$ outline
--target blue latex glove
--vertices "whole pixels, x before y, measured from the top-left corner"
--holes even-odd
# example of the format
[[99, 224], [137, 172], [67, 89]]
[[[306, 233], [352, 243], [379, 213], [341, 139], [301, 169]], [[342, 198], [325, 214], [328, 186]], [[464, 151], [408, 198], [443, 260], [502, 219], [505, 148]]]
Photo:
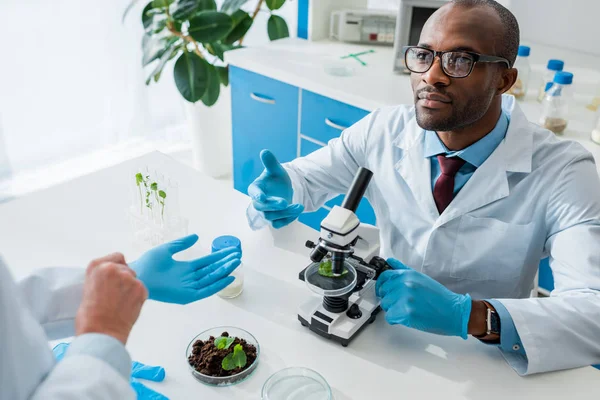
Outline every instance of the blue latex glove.
[[[137, 400], [169, 400], [167, 397], [149, 388], [141, 383], [137, 378], [157, 382], [163, 381], [165, 377], [165, 369], [159, 366], [150, 366], [134, 361], [132, 363], [131, 382], [130, 382], [137, 395]], [[69, 343], [60, 343], [53, 348], [53, 353], [57, 361], [63, 360], [62, 359], [69, 346]]]
[[403, 265], [400, 261], [390, 258], [387, 263], [394, 269], [383, 272], [377, 280], [376, 293], [381, 299], [381, 307], [386, 313], [386, 320], [391, 324], [398, 324], [436, 334], [461, 337], [467, 339], [468, 326], [471, 310], [471, 298], [468, 294], [464, 295], [454, 293], [430, 277]]
[[284, 227], [297, 219], [304, 209], [303, 205], [297, 204], [292, 204], [293, 194], [293, 190], [291, 180], [288, 174], [272, 153], [268, 150], [263, 150], [260, 155], [261, 160], [265, 168], [264, 172], [248, 187], [248, 194], [253, 200], [252, 205], [259, 213], [277, 229]]
[[129, 264], [149, 291], [149, 298], [155, 300], [168, 303], [187, 304], [210, 296], [220, 291], [233, 282], [235, 277], [229, 276], [240, 264], [241, 253], [235, 248], [224, 249], [191, 261], [177, 261], [173, 259], [173, 255], [191, 247], [197, 242], [198, 236], [194, 234], [156, 247], [143, 254], [139, 259]]

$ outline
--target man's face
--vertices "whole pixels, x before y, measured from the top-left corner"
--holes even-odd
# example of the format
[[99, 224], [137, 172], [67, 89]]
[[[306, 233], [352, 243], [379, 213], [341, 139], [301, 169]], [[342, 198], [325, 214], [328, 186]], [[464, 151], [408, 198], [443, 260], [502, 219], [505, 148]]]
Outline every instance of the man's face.
[[[430, 70], [424, 73], [411, 73], [411, 82], [415, 100], [417, 122], [423, 129], [443, 132], [456, 130], [470, 125], [482, 118], [489, 109], [492, 101], [497, 92], [498, 75], [502, 67], [496, 64], [477, 63], [468, 77], [462, 78], [451, 78], [443, 72], [440, 58], [436, 57]], [[425, 25], [421, 34], [419, 45], [438, 51], [462, 50], [488, 55], [496, 55], [496, 42], [502, 27], [499, 19], [492, 9], [485, 7], [466, 8], [450, 5], [442, 8], [432, 15]]]

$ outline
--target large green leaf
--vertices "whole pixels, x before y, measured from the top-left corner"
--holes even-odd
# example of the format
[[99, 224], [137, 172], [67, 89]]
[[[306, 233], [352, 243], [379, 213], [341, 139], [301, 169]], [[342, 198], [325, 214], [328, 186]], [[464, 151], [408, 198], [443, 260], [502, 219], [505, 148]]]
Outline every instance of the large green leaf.
[[276, 10], [282, 7], [285, 2], [285, 0], [265, 0], [267, 7], [271, 10]]
[[276, 15], [271, 15], [268, 21], [267, 27], [270, 40], [275, 40], [287, 37], [289, 37], [289, 30], [286, 21], [282, 18]]
[[220, 81], [224, 86], [228, 86], [229, 84], [229, 71], [228, 67], [216, 67], [217, 71], [218, 72]]
[[184, 52], [178, 59], [175, 64], [174, 71], [174, 77], [177, 88], [182, 95], [187, 101], [195, 103], [202, 98], [206, 91], [209, 83], [209, 78], [208, 63], [196, 54], [191, 52]]
[[222, 6], [221, 7], [221, 11], [227, 13], [231, 13], [241, 8], [248, 0], [225, 0]]
[[156, 8], [168, 8], [170, 5], [175, 0], [153, 0], [153, 7]]
[[143, 26], [145, 30], [149, 28], [152, 24], [153, 16], [148, 12], [153, 9], [153, 1], [150, 1], [145, 7], [142, 12], [142, 20]]
[[185, 21], [193, 17], [198, 11], [216, 10], [217, 6], [215, 0], [178, 0], [170, 6], [170, 12], [173, 18], [180, 21]]
[[158, 59], [161, 58], [165, 51], [167, 51], [178, 39], [177, 37], [166, 34], [157, 34], [155, 35], [145, 35], [143, 41], [143, 54], [142, 65], [145, 66]]
[[203, 43], [208, 43], [223, 39], [231, 30], [233, 26], [233, 21], [231, 17], [225, 13], [214, 11], [203, 11], [190, 20], [190, 24], [188, 30], [189, 35], [196, 40]]
[[215, 42], [206, 45], [206, 48], [209, 52], [211, 54], [218, 57], [220, 60], [224, 61], [224, 53], [227, 51], [234, 49], [240, 48], [242, 46], [236, 46], [225, 44], [219, 42]]
[[247, 32], [253, 24], [253, 20], [249, 14], [241, 10], [238, 10], [232, 14], [233, 24], [233, 28], [226, 37], [223, 41], [223, 43], [228, 44], [232, 44], [242, 38]]
[[201, 100], [205, 105], [209, 107], [215, 104], [219, 97], [220, 91], [220, 80], [219, 75], [216, 68], [209, 63], [207, 67], [209, 72], [208, 77], [208, 85], [206, 91]]
[[179, 50], [179, 46], [174, 44], [167, 49], [166, 49], [155, 66], [151, 73], [147, 79], [146, 84], [147, 86], [153, 77], [156, 83], [157, 82], [164, 67], [169, 60], [173, 58], [173, 57]]
[[201, 11], [216, 11], [217, 9], [217, 5], [215, 0], [199, 0], [199, 5], [198, 10]]

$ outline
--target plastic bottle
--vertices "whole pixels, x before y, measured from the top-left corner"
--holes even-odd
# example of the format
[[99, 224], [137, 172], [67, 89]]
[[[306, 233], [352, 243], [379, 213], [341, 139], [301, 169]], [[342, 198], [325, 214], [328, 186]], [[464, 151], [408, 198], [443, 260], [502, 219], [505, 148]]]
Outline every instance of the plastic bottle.
[[540, 123], [543, 127], [550, 130], [556, 134], [561, 135], [565, 130], [568, 124], [569, 106], [572, 96], [572, 90], [573, 74], [568, 72], [557, 72], [554, 78], [553, 84], [546, 93], [542, 104], [543, 108]]
[[[229, 299], [237, 297], [242, 293], [244, 280], [243, 271], [243, 263], [234, 270], [234, 272], [230, 275], [235, 278], [234, 282], [219, 292], [218, 295], [223, 298]], [[237, 237], [228, 235], [215, 238], [212, 243], [211, 250], [214, 252], [230, 247], [237, 247], [240, 253], [242, 252], [241, 242]]]
[[519, 46], [518, 52], [518, 56], [515, 63], [514, 67], [518, 70], [518, 76], [517, 80], [513, 86], [508, 93], [514, 95], [518, 99], [523, 99], [526, 95], [529, 83], [529, 79], [531, 71], [531, 67], [529, 61], [530, 47], [526, 46]]
[[564, 61], [560, 60], [552, 59], [548, 61], [547, 70], [545, 71], [540, 84], [538, 95], [538, 101], [541, 102], [543, 101], [546, 91], [552, 86], [554, 75], [558, 72], [563, 71], [564, 65]]
[[599, 108], [598, 117], [598, 121], [597, 121], [595, 129], [592, 131], [591, 138], [592, 141], [600, 145], [600, 110]]

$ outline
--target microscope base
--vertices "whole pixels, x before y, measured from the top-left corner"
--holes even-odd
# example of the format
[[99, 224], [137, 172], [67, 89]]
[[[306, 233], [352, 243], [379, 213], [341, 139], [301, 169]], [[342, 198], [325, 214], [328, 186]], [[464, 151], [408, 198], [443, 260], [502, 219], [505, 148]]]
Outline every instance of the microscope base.
[[340, 343], [346, 348], [352, 339], [369, 324], [375, 321], [377, 315], [381, 309], [379, 306], [379, 302], [374, 293], [369, 293], [365, 296], [351, 296], [349, 300], [350, 307], [346, 312], [338, 313], [333, 313], [326, 310], [323, 306], [323, 298], [315, 297], [308, 302], [302, 305], [299, 310], [298, 318], [302, 325], [321, 336]]

